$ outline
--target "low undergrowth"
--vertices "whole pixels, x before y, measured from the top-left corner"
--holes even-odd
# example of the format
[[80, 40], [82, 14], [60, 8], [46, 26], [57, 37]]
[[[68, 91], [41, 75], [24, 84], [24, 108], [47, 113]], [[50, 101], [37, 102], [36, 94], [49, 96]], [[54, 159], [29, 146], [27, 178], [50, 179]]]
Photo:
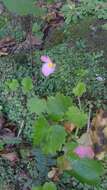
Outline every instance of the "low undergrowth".
[[29, 190], [83, 190], [103, 190], [107, 189], [106, 176], [107, 128], [107, 97], [106, 46], [106, 40], [107, 28], [106, 24], [107, 14], [106, 8], [107, 4], [104, 0], [84, 1], [61, 1], [50, 0], [46, 1], [26, 0], [21, 1], [11, 0], [4, 0], [0, 6], [0, 99], [0, 190], [12, 189]]

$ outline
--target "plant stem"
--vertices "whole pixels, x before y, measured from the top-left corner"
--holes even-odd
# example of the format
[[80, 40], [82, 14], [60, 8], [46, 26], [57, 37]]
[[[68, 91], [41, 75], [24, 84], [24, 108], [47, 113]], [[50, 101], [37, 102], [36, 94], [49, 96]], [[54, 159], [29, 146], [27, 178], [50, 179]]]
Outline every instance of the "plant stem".
[[[77, 100], [78, 98], [78, 103], [80, 111], [82, 110], [80, 97], [78, 95]], [[77, 126], [75, 133], [75, 137], [79, 136], [78, 135], [79, 129]]]
[[80, 97], [77, 97], [78, 101], [78, 103], [80, 111], [81, 111], [82, 107], [81, 106], [81, 102]]
[[79, 128], [77, 126], [75, 133], [75, 138], [78, 136]]

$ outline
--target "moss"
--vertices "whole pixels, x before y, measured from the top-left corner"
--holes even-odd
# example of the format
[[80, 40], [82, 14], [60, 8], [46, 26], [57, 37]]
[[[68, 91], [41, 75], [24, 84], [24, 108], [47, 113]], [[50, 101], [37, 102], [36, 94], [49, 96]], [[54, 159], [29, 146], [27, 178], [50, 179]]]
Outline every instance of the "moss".
[[63, 31], [66, 30], [62, 27], [53, 28], [55, 27], [53, 27], [49, 30], [48, 35], [46, 38], [44, 46], [44, 50], [46, 48], [50, 48], [54, 46], [62, 43], [63, 42], [71, 40], [71, 39], [75, 41], [76, 40], [82, 38], [84, 38], [88, 36], [90, 31], [90, 25], [94, 23], [93, 22], [97, 19], [94, 17], [89, 17], [82, 20], [78, 22], [80, 23], [75, 24], [71, 24], [66, 31], [67, 32]]
[[75, 42], [79, 39], [81, 39], [85, 40], [87, 46], [89, 51], [93, 52], [94, 51], [104, 51], [105, 61], [106, 63], [107, 53], [107, 30], [103, 30], [101, 26], [103, 25], [105, 21], [103, 20], [98, 20], [97, 18], [93, 17], [89, 17], [82, 20], [78, 22], [80, 23], [70, 25], [67, 31], [66, 36], [68, 39], [68, 40], [72, 39], [73, 42]]
[[87, 17], [89, 18], [84, 18], [84, 19], [79, 21], [78, 23], [74, 24], [72, 24], [72, 25], [68, 27], [67, 31], [67, 35], [70, 40], [71, 37], [73, 41], [74, 39], [74, 41], [80, 39], [80, 38], [84, 39], [82, 38], [87, 38], [88, 34], [89, 36], [90, 30], [90, 25], [91, 25], [95, 22], [96, 18], [94, 17]]
[[63, 42], [65, 37], [64, 34], [64, 30], [63, 32], [61, 28], [51, 28], [49, 31], [49, 33], [45, 40], [44, 47], [44, 49], [53, 48], [53, 46], [55, 46]]

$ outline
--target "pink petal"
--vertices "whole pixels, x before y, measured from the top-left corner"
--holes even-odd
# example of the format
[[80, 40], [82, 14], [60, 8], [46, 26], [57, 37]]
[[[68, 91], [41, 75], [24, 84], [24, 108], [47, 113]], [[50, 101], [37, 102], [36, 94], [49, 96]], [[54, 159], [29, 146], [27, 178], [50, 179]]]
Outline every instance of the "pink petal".
[[50, 58], [48, 57], [50, 56], [41, 56], [41, 61], [47, 63], [48, 63], [52, 62]]
[[48, 77], [50, 74], [54, 73], [55, 69], [55, 65], [54, 67], [50, 67], [49, 68], [48, 63], [46, 63], [42, 65], [42, 70], [41, 70], [44, 76]]
[[94, 153], [92, 147], [91, 146], [87, 146], [79, 145], [75, 150], [74, 152], [81, 158], [87, 157], [92, 159], [94, 157]]

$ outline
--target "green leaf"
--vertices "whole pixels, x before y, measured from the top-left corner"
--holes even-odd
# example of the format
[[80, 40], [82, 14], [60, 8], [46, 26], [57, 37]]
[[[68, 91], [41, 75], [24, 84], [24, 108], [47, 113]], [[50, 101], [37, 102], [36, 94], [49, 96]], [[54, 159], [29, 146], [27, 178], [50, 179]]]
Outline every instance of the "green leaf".
[[81, 128], [85, 126], [87, 122], [88, 116], [87, 118], [87, 114], [86, 114], [82, 111], [81, 111], [75, 106], [71, 106], [67, 112], [66, 115], [66, 119], [76, 125], [77, 127]]
[[35, 123], [33, 127], [34, 127], [33, 139], [34, 145], [41, 145], [45, 143], [47, 134], [48, 132], [49, 125], [46, 119], [42, 116], [42, 117], [39, 118]]
[[17, 14], [24, 15], [32, 13], [32, 9], [34, 9], [34, 4], [35, 0], [29, 0], [31, 1], [27, 0], [17, 0], [19, 1], [15, 0], [3, 0], [3, 1], [5, 5], [9, 10], [9, 11], [19, 13]]
[[16, 13], [22, 16], [25, 15], [32, 14], [37, 16], [41, 16], [44, 15], [45, 11], [45, 9], [43, 8], [41, 9], [40, 7], [36, 7], [35, 2], [35, 0], [3, 0], [3, 1], [5, 5], [9, 10], [11, 12]]
[[42, 39], [44, 34], [43, 33], [41, 30], [41, 28], [39, 24], [38, 23], [34, 23], [32, 29], [33, 34], [39, 39]]
[[[55, 151], [61, 150], [62, 146], [65, 142], [66, 137], [66, 133], [63, 127], [59, 125], [51, 126], [49, 126], [49, 124], [46, 119], [42, 116], [35, 122], [35, 123], [33, 127], [34, 127], [33, 139], [34, 145], [40, 146], [44, 153], [49, 154], [54, 154], [57, 152]], [[59, 137], [60, 135], [60, 139]]]
[[41, 189], [46, 190], [57, 190], [56, 185], [52, 182], [46, 182], [43, 186], [43, 188]]
[[73, 142], [75, 141], [71, 142], [67, 142], [65, 145], [67, 151], [74, 151], [74, 150], [77, 146], [77, 142]]
[[6, 81], [6, 86], [8, 86], [8, 88], [12, 91], [16, 91], [19, 86], [18, 80], [17, 79], [14, 79]]
[[32, 14], [36, 16], [37, 17], [42, 17], [46, 14], [47, 10], [48, 9], [41, 7], [43, 8], [39, 7], [35, 7], [35, 9], [36, 10], [32, 11]]
[[42, 187], [33, 187], [32, 190], [43, 190]]
[[32, 91], [33, 86], [32, 79], [29, 77], [25, 77], [27, 78], [23, 78], [22, 82], [21, 85], [22, 83], [22, 88], [24, 93], [28, 93], [31, 89]]
[[35, 114], [39, 115], [43, 113], [46, 112], [46, 107], [47, 109], [46, 105], [46, 101], [43, 99], [39, 99], [39, 98], [35, 96], [35, 97], [32, 98], [28, 100], [27, 104], [28, 110], [32, 113], [37, 113]]
[[80, 82], [79, 82], [75, 88], [73, 90], [73, 94], [74, 92], [75, 96], [80, 97], [84, 94], [83, 93], [87, 92], [86, 91], [86, 87], [84, 83]]
[[66, 133], [63, 127], [59, 125], [54, 125], [56, 126], [51, 126], [48, 131], [46, 138], [46, 142], [43, 147], [44, 152], [47, 154], [54, 154], [57, 152], [55, 151], [60, 151], [62, 147], [62, 146], [65, 142], [66, 138]]
[[105, 30], [107, 30], [107, 23], [106, 23], [102, 25], [102, 29]]
[[103, 168], [100, 162], [99, 162], [95, 160], [91, 160], [87, 158], [81, 159], [73, 159], [73, 161], [71, 157], [71, 165], [73, 170], [74, 176], [82, 182], [92, 184], [97, 184], [99, 182], [100, 178], [99, 178], [103, 173]]
[[32, 32], [35, 33], [39, 31], [40, 31], [40, 25], [38, 23], [34, 23], [32, 28]]
[[54, 0], [47, 0], [47, 3], [54, 3]]
[[56, 185], [52, 182], [47, 182], [42, 186], [36, 187], [31, 190], [57, 190]]
[[71, 98], [67, 96], [65, 96], [61, 94], [58, 94], [54, 97], [52, 97], [52, 96], [48, 98], [47, 103], [47, 112], [51, 117], [51, 118], [60, 120], [60, 118], [61, 120], [64, 114], [68, 109], [68, 108], [72, 103]]

